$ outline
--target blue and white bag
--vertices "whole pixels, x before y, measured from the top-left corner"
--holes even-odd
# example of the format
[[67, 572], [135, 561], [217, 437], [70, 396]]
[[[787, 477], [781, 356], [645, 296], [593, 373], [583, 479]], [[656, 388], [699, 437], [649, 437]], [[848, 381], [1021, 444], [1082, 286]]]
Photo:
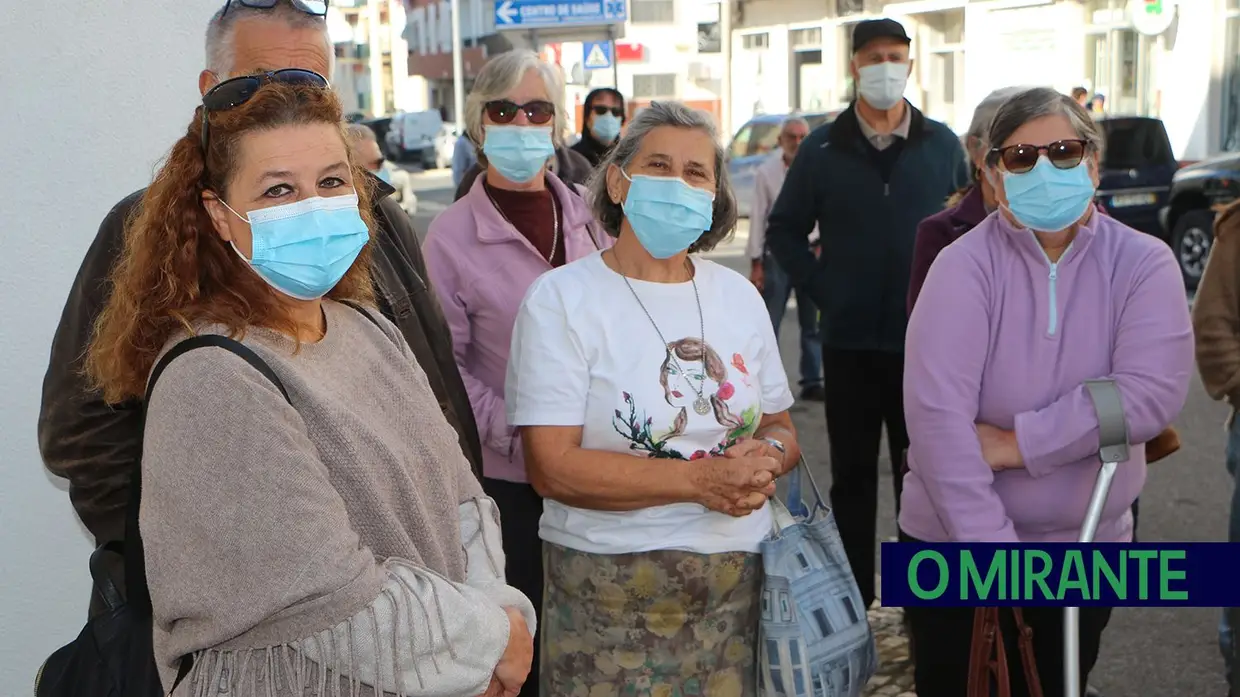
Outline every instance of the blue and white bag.
[[[761, 641], [759, 656], [759, 692], [766, 697], [860, 697], [867, 682], [877, 671], [877, 650], [860, 592], [846, 556], [833, 515], [823, 501], [804, 460], [787, 476], [788, 490], [785, 503], [775, 497], [771, 499], [774, 521], [772, 534], [760, 544], [765, 576], [762, 600]], [[812, 505], [807, 506], [802, 494], [802, 476], [808, 481]]]

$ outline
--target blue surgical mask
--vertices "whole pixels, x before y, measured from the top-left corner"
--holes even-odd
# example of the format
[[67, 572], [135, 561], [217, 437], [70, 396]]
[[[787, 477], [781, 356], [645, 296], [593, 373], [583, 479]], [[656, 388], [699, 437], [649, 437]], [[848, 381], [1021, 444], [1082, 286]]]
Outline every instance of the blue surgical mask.
[[1040, 156], [1036, 165], [1029, 172], [1017, 174], [1008, 172], [1002, 174], [1008, 210], [1021, 225], [1036, 231], [1055, 232], [1068, 228], [1085, 214], [1095, 197], [1095, 186], [1091, 178], [1086, 160], [1071, 169], [1058, 169], [1044, 156]]
[[670, 258], [688, 249], [710, 228], [713, 220], [713, 207], [714, 197], [711, 193], [689, 185], [680, 178], [637, 175], [630, 177], [622, 171], [622, 173], [631, 183], [622, 207], [626, 217], [638, 240], [653, 257], [660, 259]]
[[221, 200], [237, 217], [250, 224], [252, 239], [252, 254], [248, 260], [233, 244], [234, 250], [274, 289], [296, 299], [311, 300], [323, 297], [343, 278], [369, 239], [369, 231], [359, 212], [357, 194], [328, 197], [314, 197], [291, 203], [250, 211], [247, 217], [243, 217]]
[[485, 130], [484, 141], [482, 149], [490, 166], [494, 166], [504, 178], [517, 183], [528, 183], [541, 173], [547, 161], [556, 152], [550, 127], [500, 125], [486, 125]]
[[892, 62], [888, 61], [858, 68], [859, 80], [858, 93], [867, 103], [879, 110], [887, 110], [893, 108], [902, 100], [909, 76], [910, 67], [908, 63]]
[[621, 119], [609, 113], [602, 115], [595, 115], [591, 125], [591, 130], [594, 136], [600, 141], [605, 144], [610, 144], [619, 136], [621, 128]]
[[392, 175], [388, 166], [384, 165], [377, 171], [373, 172], [379, 179], [388, 184], [391, 185]]

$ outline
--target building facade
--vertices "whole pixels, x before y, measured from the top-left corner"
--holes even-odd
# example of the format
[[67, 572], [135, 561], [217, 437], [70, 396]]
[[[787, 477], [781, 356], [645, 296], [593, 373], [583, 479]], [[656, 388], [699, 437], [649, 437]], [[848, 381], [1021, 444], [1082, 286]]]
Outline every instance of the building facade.
[[336, 66], [332, 81], [343, 102], [346, 114], [360, 114], [366, 117], [376, 117], [400, 111], [416, 110], [417, 103], [408, 78], [408, 59], [409, 47], [402, 34], [406, 24], [405, 9], [401, 0], [336, 0], [330, 6], [328, 18], [329, 33], [335, 46]]
[[1012, 85], [1049, 85], [1066, 92], [1079, 85], [1105, 97], [1108, 113], [1157, 117], [1164, 120], [1179, 158], [1198, 159], [1240, 146], [1240, 0], [915, 0], [900, 2], [877, 0], [831, 0], [826, 6], [810, 0], [739, 0], [732, 40], [732, 122], [739, 126], [756, 113], [784, 113], [791, 110], [818, 111], [840, 108], [851, 100], [852, 86], [849, 71], [851, 27], [859, 20], [886, 16], [902, 21], [913, 40], [912, 55], [916, 64], [905, 97], [932, 117], [944, 121], [959, 132], [967, 128], [974, 106], [994, 88]]

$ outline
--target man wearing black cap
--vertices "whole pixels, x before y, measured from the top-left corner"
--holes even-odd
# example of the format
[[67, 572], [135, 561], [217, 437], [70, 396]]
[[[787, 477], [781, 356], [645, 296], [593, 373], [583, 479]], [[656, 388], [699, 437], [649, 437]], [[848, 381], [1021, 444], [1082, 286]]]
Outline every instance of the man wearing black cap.
[[[900, 466], [908, 441], [903, 415], [902, 383], [907, 291], [916, 226], [922, 219], [942, 209], [946, 198], [969, 180], [965, 157], [957, 136], [946, 125], [929, 119], [902, 98], [911, 70], [908, 35], [900, 24], [888, 18], [859, 22], [853, 31], [851, 72], [859, 98], [832, 123], [819, 127], [801, 146], [767, 222], [769, 247], [796, 287], [806, 287], [821, 312], [826, 417], [833, 478], [830, 497], [845, 549], [867, 607], [875, 598], [875, 551], [879, 447], [885, 423], [898, 511], [902, 480]], [[817, 224], [820, 232], [820, 259], [809, 251], [808, 236]]]

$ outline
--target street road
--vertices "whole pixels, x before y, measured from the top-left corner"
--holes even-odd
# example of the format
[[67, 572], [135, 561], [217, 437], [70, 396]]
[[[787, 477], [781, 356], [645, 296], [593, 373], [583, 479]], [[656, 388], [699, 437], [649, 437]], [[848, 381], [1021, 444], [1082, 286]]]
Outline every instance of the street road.
[[[1214, 609], [1117, 608], [1104, 637], [1102, 654], [1090, 680], [1106, 697], [1223, 697], [1226, 692], [1216, 640], [1219, 610]], [[1140, 536], [1143, 541], [1224, 541], [1232, 483], [1223, 466], [1225, 407], [1210, 400], [1195, 377], [1186, 406], [1176, 423], [1183, 446], [1180, 452], [1152, 466], [1141, 499]], [[821, 404], [798, 404], [792, 408], [802, 447], [821, 487], [830, 486], [830, 465]], [[449, 170], [413, 174], [420, 202], [415, 224], [422, 234], [435, 216], [452, 202], [453, 190]], [[797, 378], [798, 341], [796, 319], [791, 307], [781, 329], [781, 348], [787, 372], [794, 383]], [[894, 539], [896, 532], [888, 466], [885, 461], [878, 466], [882, 475], [879, 531], [886, 539]], [[742, 273], [748, 268], [743, 253], [746, 226], [743, 221], [735, 239], [707, 256]]]

